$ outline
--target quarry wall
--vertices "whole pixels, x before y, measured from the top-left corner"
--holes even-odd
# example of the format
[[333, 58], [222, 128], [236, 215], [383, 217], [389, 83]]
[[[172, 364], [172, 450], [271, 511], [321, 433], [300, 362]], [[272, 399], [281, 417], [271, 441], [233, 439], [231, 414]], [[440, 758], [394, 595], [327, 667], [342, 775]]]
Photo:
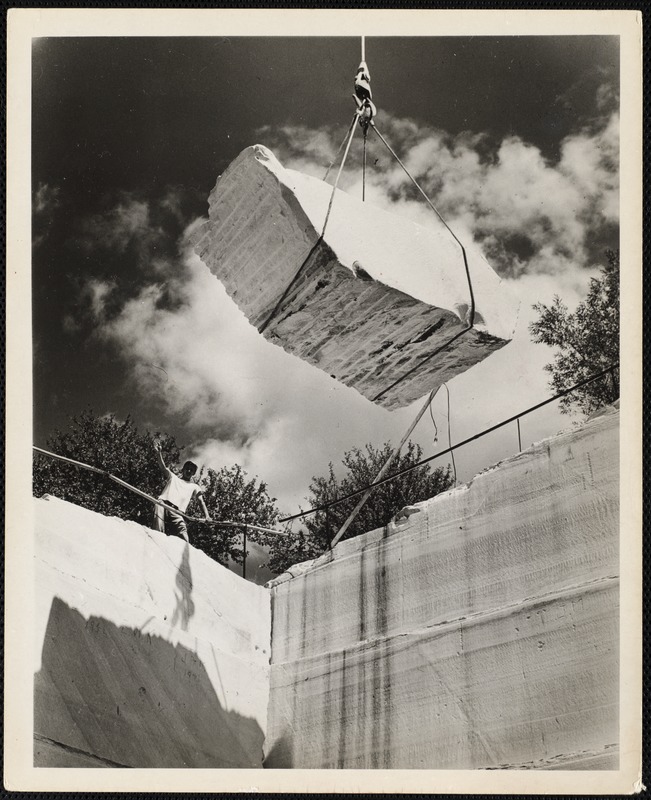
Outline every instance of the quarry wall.
[[34, 765], [48, 767], [261, 767], [268, 701], [270, 637], [269, 591], [243, 580], [183, 541], [116, 518], [109, 518], [52, 497], [35, 499], [35, 632]]
[[181, 540], [53, 498], [36, 499], [34, 764], [40, 766], [346, 768], [479, 768], [616, 769], [618, 765], [618, 544], [619, 538], [618, 413], [612, 409], [581, 427], [543, 442], [481, 474], [470, 483], [415, 506], [386, 527], [340, 543], [331, 554], [293, 568], [263, 588], [244, 581]]
[[568, 769], [618, 768], [618, 413], [611, 411], [580, 428], [547, 440], [475, 477], [472, 482], [416, 506], [398, 522], [343, 543], [313, 563], [299, 566], [272, 582], [273, 634], [269, 726], [265, 743], [266, 767], [375, 768], [460, 768], [533, 767]]

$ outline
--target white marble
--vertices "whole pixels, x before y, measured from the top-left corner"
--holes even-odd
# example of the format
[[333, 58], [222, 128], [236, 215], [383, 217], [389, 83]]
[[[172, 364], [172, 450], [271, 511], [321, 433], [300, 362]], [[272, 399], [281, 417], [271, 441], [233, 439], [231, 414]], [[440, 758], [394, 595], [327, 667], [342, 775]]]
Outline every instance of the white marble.
[[36, 580], [34, 641], [35, 665], [35, 752], [37, 765], [51, 766], [77, 759], [80, 767], [91, 760], [135, 767], [260, 767], [267, 716], [270, 642], [270, 607], [268, 590], [243, 580], [181, 540], [117, 518], [106, 517], [53, 497], [36, 499], [35, 560]]
[[[483, 359], [512, 339], [519, 304], [479, 253], [467, 246], [470, 276], [475, 300], [475, 328], [459, 337], [441, 353], [420, 366], [420, 361], [468, 327], [470, 292], [461, 249], [433, 213], [431, 226], [424, 227], [337, 190], [322, 241], [317, 242], [323, 229], [332, 188], [322, 181], [283, 167], [266, 147], [255, 145], [244, 150], [219, 178], [209, 198], [209, 219], [194, 234], [195, 250], [256, 328], [263, 329], [277, 305], [275, 314], [263, 332], [266, 338], [372, 399], [417, 365], [416, 372], [376, 401], [387, 408], [403, 407]], [[303, 269], [287, 295], [282, 297], [303, 263]]]
[[271, 582], [274, 620], [269, 727], [265, 748], [267, 767], [479, 768], [509, 766], [580, 768], [583, 762], [613, 769], [617, 763], [618, 723], [618, 511], [618, 412], [612, 411], [579, 428], [540, 443], [478, 476], [470, 483], [418, 505], [421, 510], [398, 523], [340, 543], [332, 553]]

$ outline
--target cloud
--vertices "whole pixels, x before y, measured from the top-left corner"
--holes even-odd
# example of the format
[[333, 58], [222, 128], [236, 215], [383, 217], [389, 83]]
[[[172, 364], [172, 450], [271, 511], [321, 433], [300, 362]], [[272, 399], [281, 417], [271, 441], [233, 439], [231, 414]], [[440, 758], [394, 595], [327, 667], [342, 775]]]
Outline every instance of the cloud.
[[[465, 132], [455, 137], [428, 126], [418, 126], [415, 121], [379, 115], [378, 126], [411, 173], [455, 232], [468, 237], [481, 247], [494, 268], [503, 276], [512, 277], [531, 272], [558, 273], [570, 264], [575, 270], [594, 266], [595, 254], [594, 241], [615, 240], [618, 215], [618, 170], [619, 120], [616, 110], [592, 123], [562, 140], [558, 162], [551, 163], [536, 146], [512, 135], [492, 147], [486, 135]], [[375, 137], [369, 134], [369, 164], [378, 164], [380, 168], [368, 170], [367, 193], [369, 200], [424, 224], [436, 224], [433, 215], [420, 198], [406, 174]], [[333, 137], [332, 129], [312, 130], [295, 126], [275, 132], [262, 128], [270, 148], [277, 150], [285, 166], [320, 175], [326, 162], [336, 148], [332, 138], [328, 146], [323, 137]], [[358, 137], [341, 185], [354, 193], [360, 192], [360, 142]]]
[[271, 481], [271, 490], [286, 507], [292, 507], [304, 497], [311, 476], [327, 468], [329, 457], [338, 458], [346, 448], [372, 439], [374, 428], [389, 413], [373, 407], [357, 393], [263, 339], [227, 295], [223, 287], [191, 251], [185, 235], [178, 262], [168, 262], [165, 280], [146, 284], [132, 297], [111, 312], [114, 284], [89, 280], [85, 292], [87, 307], [95, 322], [95, 336], [116, 348], [128, 367], [128, 379], [137, 394], [183, 430], [189, 457], [216, 468], [237, 462], [250, 473]]
[[56, 208], [60, 205], [60, 187], [56, 186], [51, 186], [46, 183], [40, 182], [37, 189], [34, 194], [33, 205], [33, 210], [35, 214], [41, 214], [49, 212]]
[[[182, 219], [181, 205], [173, 193], [155, 202], [124, 196], [101, 217], [87, 219], [85, 231], [93, 234], [94, 247], [135, 250], [139, 281], [127, 296], [110, 278], [88, 280], [83, 291], [84, 305], [94, 324], [94, 336], [119, 351], [135, 396], [183, 432], [189, 458], [215, 468], [235, 463], [266, 481], [283, 510], [292, 511], [305, 499], [311, 476], [325, 473], [329, 460], [338, 465], [344, 452], [354, 446], [400, 440], [422, 401], [395, 412], [386, 412], [323, 373], [267, 342], [249, 323], [219, 283], [193, 253], [189, 244], [197, 219], [175, 238], [161, 215]], [[543, 366], [552, 359], [549, 349], [531, 343], [527, 328], [534, 302], [550, 303], [556, 293], [572, 308], [585, 296], [590, 276], [595, 274], [595, 251], [590, 245], [617, 224], [617, 181], [618, 119], [613, 112], [599, 126], [577, 130], [562, 142], [556, 163], [549, 162], [534, 145], [514, 136], [492, 144], [485, 135], [467, 133], [454, 137], [410, 120], [381, 117], [377, 123], [453, 228], [476, 243], [522, 300], [521, 318], [514, 342], [449, 383], [452, 441], [460, 441], [550, 395]], [[400, 166], [393, 164], [376, 142], [369, 155], [368, 201], [426, 224], [433, 224], [432, 212], [417, 196]], [[274, 148], [285, 165], [322, 176], [344, 133], [338, 129], [312, 130], [295, 126], [277, 131], [263, 130], [262, 142]], [[516, 430], [505, 430], [457, 453], [456, 460], [462, 479], [517, 450]], [[431, 408], [439, 429], [439, 442], [434, 443], [434, 427], [424, 419], [413, 436], [427, 455], [447, 444], [447, 396], [442, 390]], [[522, 422], [524, 445], [568, 425], [555, 408], [548, 407]], [[359, 170], [349, 170], [343, 177], [343, 187], [356, 194], [361, 190]], [[350, 159], [359, 157], [359, 137]]]
[[155, 274], [166, 275], [168, 259], [178, 256], [178, 240], [190, 219], [188, 209], [196, 199], [196, 190], [177, 186], [167, 186], [159, 197], [148, 197], [140, 193], [124, 191], [103, 197], [104, 211], [83, 217], [78, 223], [76, 235], [72, 243], [100, 261], [127, 255], [135, 257], [137, 270], [144, 275]]
[[[363, 399], [359, 394], [263, 339], [229, 298], [224, 288], [190, 250], [185, 236], [178, 261], [168, 263], [164, 281], [148, 283], [114, 312], [110, 311], [115, 286], [107, 282], [90, 281], [85, 295], [96, 322], [95, 335], [118, 350], [126, 365], [128, 380], [135, 393], [182, 431], [188, 444], [185, 456], [215, 469], [235, 463], [266, 481], [283, 510], [293, 513], [305, 499], [311, 477], [325, 472], [330, 461], [338, 466], [345, 450], [371, 442], [399, 441], [423, 401], [397, 412], [388, 412]], [[517, 340], [482, 364], [451, 382], [453, 440], [458, 441], [523, 408], [533, 394], [538, 400], [548, 394], [542, 365], [551, 359], [545, 348], [538, 348], [533, 357], [524, 319], [520, 325]], [[572, 307], [582, 297], [589, 277], [567, 272], [560, 277], [541, 274], [526, 275], [516, 280], [527, 314], [535, 300], [549, 301], [559, 291]], [[467, 478], [486, 465], [514, 451], [510, 444], [504, 452], [493, 444], [476, 446], [457, 458], [459, 470]], [[435, 451], [432, 427], [425, 418], [413, 437], [428, 455]], [[432, 407], [443, 443], [446, 414], [444, 391], [439, 393]]]
[[619, 108], [619, 85], [618, 70], [613, 62], [609, 65], [594, 65], [593, 69], [588, 69], [566, 88], [556, 99], [555, 104], [584, 120], [583, 124], [596, 130], [602, 127], [609, 116]]
[[116, 287], [115, 281], [104, 281], [92, 278], [85, 283], [82, 294], [82, 298], [86, 300], [89, 306], [90, 312], [97, 321], [103, 321], [106, 315], [106, 308], [107, 300]]
[[122, 193], [118, 203], [104, 213], [83, 218], [78, 243], [88, 250], [100, 248], [111, 249], [123, 254], [129, 245], [135, 242], [142, 248], [148, 246], [161, 232], [151, 224], [149, 203], [128, 193]]
[[603, 129], [594, 134], [583, 132], [567, 138], [563, 143], [559, 171], [578, 189], [585, 201], [584, 218], [592, 228], [599, 224], [599, 218], [592, 220], [592, 215], [601, 215], [606, 220], [617, 223], [619, 218], [618, 163], [619, 141], [619, 115], [613, 112]]
[[61, 205], [61, 191], [60, 187], [41, 182], [39, 182], [37, 189], [33, 192], [32, 205], [33, 222], [32, 241], [33, 247], [37, 248], [46, 240], [50, 230], [55, 212]]
[[329, 126], [319, 130], [313, 129], [300, 125], [288, 125], [281, 128], [273, 128], [269, 126], [263, 126], [255, 133], [263, 140], [272, 139], [275, 143], [280, 158], [284, 155], [292, 158], [293, 168], [316, 177], [322, 178], [326, 169], [334, 160], [337, 154], [339, 142], [335, 142], [338, 132], [336, 128]]

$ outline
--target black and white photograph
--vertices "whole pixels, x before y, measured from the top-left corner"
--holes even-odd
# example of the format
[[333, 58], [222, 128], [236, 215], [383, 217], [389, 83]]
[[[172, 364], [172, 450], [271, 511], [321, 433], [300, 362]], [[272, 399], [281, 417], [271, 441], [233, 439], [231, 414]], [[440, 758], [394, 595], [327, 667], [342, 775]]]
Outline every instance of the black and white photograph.
[[22, 9], [9, 18], [9, 148], [7, 458], [15, 454], [16, 473], [7, 485], [7, 577], [5, 782], [11, 789], [137, 790], [156, 776], [166, 790], [393, 791], [513, 791], [640, 791], [641, 297], [641, 20], [638, 12], [174, 11]]

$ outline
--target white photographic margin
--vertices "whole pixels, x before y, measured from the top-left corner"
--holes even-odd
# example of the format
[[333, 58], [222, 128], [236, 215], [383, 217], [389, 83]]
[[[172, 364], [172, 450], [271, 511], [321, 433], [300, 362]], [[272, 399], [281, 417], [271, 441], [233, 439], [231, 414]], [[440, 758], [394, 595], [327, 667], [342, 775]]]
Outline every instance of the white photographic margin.
[[[640, 11], [344, 10], [226, 9], [204, 10], [140, 9], [29, 9], [8, 10], [7, 165], [6, 441], [5, 654], [4, 784], [8, 791], [97, 791], [369, 793], [626, 794], [641, 791], [642, 638], [642, 147], [642, 19]], [[626, 266], [621, 273], [621, 446], [620, 457], [621, 503], [620, 764], [619, 771], [415, 770], [112, 770], [34, 768], [32, 739], [33, 695], [31, 620], [33, 616], [33, 526], [31, 494], [32, 424], [31, 231], [31, 39], [46, 36], [349, 36], [480, 35], [616, 35], [620, 37], [621, 129], [624, 133], [620, 177], [621, 263]]]

